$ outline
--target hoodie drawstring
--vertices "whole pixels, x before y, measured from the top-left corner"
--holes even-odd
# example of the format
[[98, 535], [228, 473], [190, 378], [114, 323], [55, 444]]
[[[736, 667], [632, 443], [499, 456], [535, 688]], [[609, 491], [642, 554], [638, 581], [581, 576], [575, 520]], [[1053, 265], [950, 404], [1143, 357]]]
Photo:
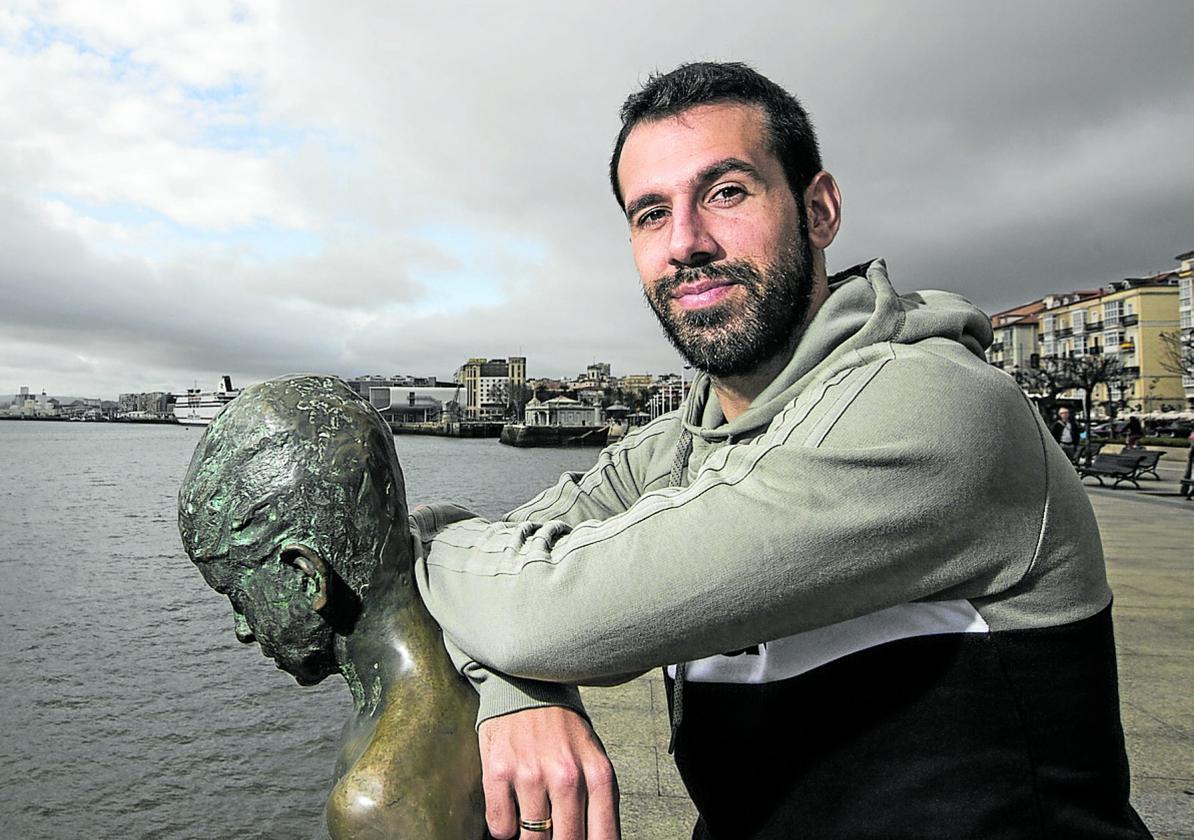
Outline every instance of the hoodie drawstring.
[[[674, 752], [677, 735], [683, 713], [683, 687], [687, 662], [678, 662], [676, 667], [671, 706], [671, 728], [668, 749], [669, 755]], [[692, 432], [685, 426], [681, 433], [675, 452], [669, 479], [669, 487], [678, 487], [682, 485], [688, 462], [692, 450], [693, 438]]]

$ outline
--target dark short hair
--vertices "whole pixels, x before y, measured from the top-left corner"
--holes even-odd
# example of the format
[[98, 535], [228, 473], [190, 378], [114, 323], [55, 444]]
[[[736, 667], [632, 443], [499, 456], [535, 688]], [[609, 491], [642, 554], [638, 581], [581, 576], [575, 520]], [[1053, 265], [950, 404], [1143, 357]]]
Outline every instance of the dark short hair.
[[620, 207], [625, 205], [617, 175], [618, 165], [625, 141], [634, 127], [642, 122], [658, 120], [673, 116], [696, 106], [732, 102], [760, 106], [767, 118], [771, 150], [781, 163], [789, 186], [798, 203], [815, 174], [823, 168], [815, 132], [807, 113], [794, 96], [744, 63], [695, 62], [684, 64], [665, 74], [654, 73], [640, 90], [627, 98], [620, 111], [622, 126], [616, 140], [610, 163], [610, 183]]

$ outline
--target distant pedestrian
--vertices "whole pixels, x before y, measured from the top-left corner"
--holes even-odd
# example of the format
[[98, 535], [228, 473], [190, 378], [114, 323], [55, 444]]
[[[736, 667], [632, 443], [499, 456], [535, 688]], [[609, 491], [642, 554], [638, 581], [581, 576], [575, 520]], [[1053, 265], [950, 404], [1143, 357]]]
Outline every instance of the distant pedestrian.
[[1053, 437], [1059, 443], [1069, 459], [1073, 461], [1076, 455], [1078, 446], [1081, 439], [1081, 433], [1076, 421], [1071, 418], [1070, 409], [1062, 406], [1058, 411], [1057, 418], [1051, 426]]
[[1133, 416], [1128, 419], [1128, 424], [1126, 428], [1126, 442], [1124, 448], [1129, 450], [1139, 448], [1139, 441], [1143, 436], [1144, 430], [1140, 420], [1137, 416]]
[[1190, 498], [1194, 497], [1194, 486], [1189, 483], [1194, 477], [1194, 430], [1188, 436], [1189, 445], [1183, 479], [1185, 483], [1181, 484], [1181, 496], [1185, 498]]

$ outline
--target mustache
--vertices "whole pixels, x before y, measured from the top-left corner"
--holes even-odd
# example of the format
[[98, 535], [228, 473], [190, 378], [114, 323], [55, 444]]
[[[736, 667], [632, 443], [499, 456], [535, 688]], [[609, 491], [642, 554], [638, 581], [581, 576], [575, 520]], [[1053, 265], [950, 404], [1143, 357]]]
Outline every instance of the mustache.
[[744, 285], [750, 288], [757, 288], [761, 281], [760, 273], [751, 265], [744, 261], [712, 263], [697, 267], [679, 266], [672, 274], [660, 278], [655, 287], [657, 294], [668, 296], [680, 285], [707, 279], [727, 280]]

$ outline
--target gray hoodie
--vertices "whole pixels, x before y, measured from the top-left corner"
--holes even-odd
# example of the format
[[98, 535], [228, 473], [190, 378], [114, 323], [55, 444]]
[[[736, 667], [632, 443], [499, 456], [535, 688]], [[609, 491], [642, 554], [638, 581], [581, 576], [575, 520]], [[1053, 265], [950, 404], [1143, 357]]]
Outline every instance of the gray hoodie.
[[[493, 523], [432, 506], [413, 517], [424, 548], [416, 567], [418, 586], [456, 662], [481, 692], [481, 719], [543, 703], [578, 705], [572, 690], [550, 684], [614, 683], [663, 664], [693, 662], [688, 679], [754, 681], [785, 678], [892, 639], [955, 632], [982, 633], [1057, 626], [1091, 617], [1110, 603], [1097, 527], [1083, 488], [1067, 460], [1010, 376], [986, 363], [983, 351], [991, 339], [989, 320], [959, 296], [934, 290], [900, 296], [892, 289], [882, 260], [836, 280], [785, 369], [736, 420], [726, 422], [706, 376], [698, 374], [685, 404], [604, 450], [587, 474], [565, 474], [558, 484]], [[721, 654], [763, 645], [777, 660], [741, 674], [740, 658]], [[694, 437], [680, 487], [668, 484], [683, 429]]]

